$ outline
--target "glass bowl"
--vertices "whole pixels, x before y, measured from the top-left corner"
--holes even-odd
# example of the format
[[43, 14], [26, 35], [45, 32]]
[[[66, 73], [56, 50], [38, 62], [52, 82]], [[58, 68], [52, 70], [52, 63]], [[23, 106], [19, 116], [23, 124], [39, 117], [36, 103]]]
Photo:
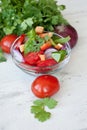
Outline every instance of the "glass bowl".
[[[20, 35], [13, 43], [11, 47], [11, 54], [13, 61], [15, 64], [16, 65], [23, 71], [29, 74], [37, 75], [35, 74], [39, 75], [44, 74], [47, 74], [54, 73], [60, 70], [69, 62], [71, 50], [70, 46], [68, 42], [64, 44], [64, 48], [67, 52], [67, 54], [65, 58], [60, 62], [54, 65], [50, 66], [46, 66], [42, 67], [34, 66], [27, 64], [24, 63], [23, 58], [24, 57], [21, 57], [20, 53], [21, 55], [21, 53], [15, 49], [15, 47], [17, 43], [18, 39], [20, 39]], [[53, 35], [55, 35], [61, 38], [62, 38], [62, 36], [58, 34], [54, 33]]]

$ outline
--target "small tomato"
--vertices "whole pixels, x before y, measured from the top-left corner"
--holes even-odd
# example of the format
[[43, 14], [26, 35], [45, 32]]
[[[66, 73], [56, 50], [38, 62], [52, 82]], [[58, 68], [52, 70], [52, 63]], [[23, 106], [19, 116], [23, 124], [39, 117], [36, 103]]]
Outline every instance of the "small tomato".
[[60, 88], [60, 84], [58, 79], [54, 76], [50, 75], [42, 75], [38, 77], [33, 81], [33, 82], [31, 87], [32, 91], [35, 95], [36, 96], [40, 98], [42, 98], [49, 97], [53, 95], [57, 92], [58, 92]]
[[7, 53], [10, 53], [10, 49], [12, 44], [17, 37], [17, 36], [18, 35], [10, 34], [5, 36], [1, 39], [0, 44], [0, 45], [3, 51]]

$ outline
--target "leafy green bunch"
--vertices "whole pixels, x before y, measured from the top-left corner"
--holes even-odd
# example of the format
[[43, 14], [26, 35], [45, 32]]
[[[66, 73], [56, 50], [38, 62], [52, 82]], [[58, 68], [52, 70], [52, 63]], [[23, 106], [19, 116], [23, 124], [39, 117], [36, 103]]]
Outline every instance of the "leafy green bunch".
[[64, 19], [61, 13], [61, 11], [65, 9], [65, 6], [63, 5], [58, 5], [57, 1], [55, 0], [1, 0], [0, 5], [0, 40], [4, 35], [8, 34], [12, 34], [13, 33], [19, 35], [23, 33], [24, 33], [28, 32], [31, 28], [36, 27], [38, 25], [44, 26], [45, 30], [53, 31], [55, 25], [65, 24], [67, 23], [66, 19]]

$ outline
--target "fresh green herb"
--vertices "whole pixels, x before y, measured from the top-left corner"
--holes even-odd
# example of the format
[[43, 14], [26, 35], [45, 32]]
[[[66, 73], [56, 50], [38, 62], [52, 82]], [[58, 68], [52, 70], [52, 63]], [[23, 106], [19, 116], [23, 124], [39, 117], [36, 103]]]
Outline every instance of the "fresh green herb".
[[54, 36], [53, 39], [56, 44], [60, 43], [63, 44], [67, 43], [70, 39], [70, 36], [68, 36], [64, 38], [58, 38], [58, 36]]
[[51, 31], [55, 29], [54, 28], [55, 25], [68, 24], [67, 20], [64, 18], [61, 12], [61, 11], [65, 9], [65, 6], [63, 5], [59, 5], [57, 1], [55, 0], [23, 0], [17, 1], [19, 0], [1, 0], [0, 5], [0, 40], [4, 35], [13, 33], [19, 35], [23, 33], [25, 33], [33, 27], [37, 27], [35, 26], [40, 25], [42, 26], [47, 30]]
[[62, 61], [65, 57], [67, 55], [67, 51], [65, 50], [59, 50], [61, 51], [52, 52], [52, 57], [58, 62]]
[[47, 120], [51, 117], [51, 113], [46, 111], [46, 107], [48, 107], [50, 109], [56, 108], [54, 107], [57, 105], [57, 101], [52, 98], [46, 98], [42, 99], [41, 100], [39, 99], [35, 100], [33, 103], [35, 105], [31, 106], [31, 113], [33, 113], [35, 118], [36, 118], [40, 121], [43, 122]]
[[40, 50], [40, 46], [44, 43], [45, 40], [41, 38], [40, 37], [40, 36], [35, 33], [35, 30], [31, 29], [33, 30], [30, 30], [27, 34], [28, 40], [25, 42], [24, 47], [24, 53], [26, 54], [30, 52], [38, 52]]
[[6, 58], [4, 56], [2, 49], [0, 47], [0, 63], [3, 62], [7, 61], [6, 60]]

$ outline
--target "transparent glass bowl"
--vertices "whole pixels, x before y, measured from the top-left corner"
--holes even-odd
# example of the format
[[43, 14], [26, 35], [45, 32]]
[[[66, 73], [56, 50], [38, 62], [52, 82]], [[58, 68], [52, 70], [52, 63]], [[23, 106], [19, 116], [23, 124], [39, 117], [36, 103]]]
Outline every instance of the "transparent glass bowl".
[[[49, 66], [40, 67], [34, 66], [29, 65], [24, 63], [22, 58], [18, 58], [17, 56], [17, 52], [15, 50], [15, 46], [17, 42], [17, 40], [21, 37], [19, 36], [13, 43], [11, 49], [11, 53], [13, 61], [21, 70], [29, 74], [33, 74], [34, 75], [39, 74], [37, 75], [43, 74], [47, 74], [54, 73], [60, 70], [69, 62], [71, 50], [70, 46], [68, 42], [66, 44], [65, 42], [65, 47], [64, 48], [66, 49], [67, 53], [66, 57], [64, 58], [65, 59], [55, 65]], [[53, 34], [59, 36], [57, 37], [62, 37], [62, 36], [55, 33]]]

